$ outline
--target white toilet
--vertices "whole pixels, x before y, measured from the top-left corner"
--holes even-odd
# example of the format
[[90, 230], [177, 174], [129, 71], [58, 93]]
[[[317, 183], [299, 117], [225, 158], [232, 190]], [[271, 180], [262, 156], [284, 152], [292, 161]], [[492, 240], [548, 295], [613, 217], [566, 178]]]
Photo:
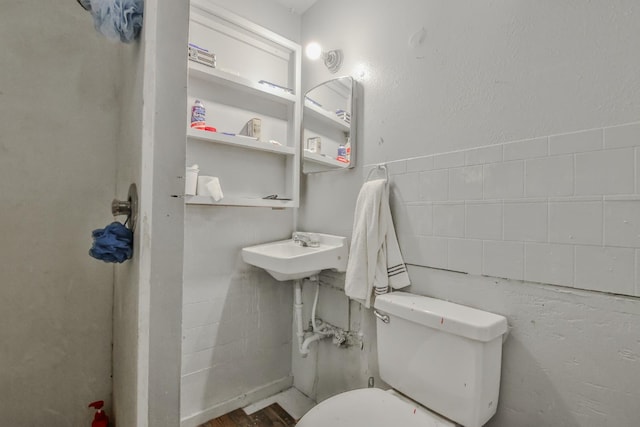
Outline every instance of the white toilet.
[[376, 297], [377, 335], [380, 377], [394, 389], [386, 391], [375, 388], [362, 389], [345, 392], [323, 401], [312, 409], [298, 422], [297, 427], [396, 427], [451, 427], [459, 425], [467, 427], [481, 427], [495, 414], [498, 403], [503, 335], [507, 332], [507, 320], [502, 316], [435, 299], [402, 292], [394, 292]]

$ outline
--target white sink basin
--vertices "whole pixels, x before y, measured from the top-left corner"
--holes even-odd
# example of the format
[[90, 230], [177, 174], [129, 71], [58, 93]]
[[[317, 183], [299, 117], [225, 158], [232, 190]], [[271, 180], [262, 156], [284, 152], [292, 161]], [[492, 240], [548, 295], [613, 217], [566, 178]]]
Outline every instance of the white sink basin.
[[346, 271], [348, 251], [346, 237], [317, 233], [313, 233], [319, 237], [319, 247], [304, 247], [290, 239], [263, 244], [242, 249], [243, 260], [247, 263], [264, 269], [279, 281], [283, 281], [306, 278], [317, 274], [323, 269], [332, 269], [342, 272]]

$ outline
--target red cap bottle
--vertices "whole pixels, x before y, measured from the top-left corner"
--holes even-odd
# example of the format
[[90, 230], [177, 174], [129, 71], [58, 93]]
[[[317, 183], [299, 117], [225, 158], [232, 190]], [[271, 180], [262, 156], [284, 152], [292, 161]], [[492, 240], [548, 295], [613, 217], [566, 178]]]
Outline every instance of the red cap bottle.
[[104, 405], [104, 401], [96, 401], [89, 404], [88, 407], [96, 409], [96, 414], [95, 412], [93, 423], [92, 421], [91, 427], [108, 427], [109, 423], [108, 416], [101, 410]]

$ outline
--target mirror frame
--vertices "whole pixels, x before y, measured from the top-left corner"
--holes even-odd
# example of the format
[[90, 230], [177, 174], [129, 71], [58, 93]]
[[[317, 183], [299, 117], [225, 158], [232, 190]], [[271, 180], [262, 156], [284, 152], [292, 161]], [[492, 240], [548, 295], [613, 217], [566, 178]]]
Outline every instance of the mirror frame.
[[[320, 83], [307, 90], [303, 95], [301, 104], [302, 108], [300, 136], [300, 153], [301, 165], [300, 169], [301, 173], [306, 175], [324, 172], [333, 172], [347, 170], [354, 168], [356, 164], [357, 152], [357, 131], [358, 119], [357, 110], [358, 84], [356, 79], [352, 76], [344, 75]], [[343, 168], [329, 167], [323, 168], [319, 165], [316, 170], [304, 171], [305, 159], [305, 153], [304, 149], [305, 139], [305, 114], [304, 112], [307, 95], [312, 91], [334, 81], [342, 79], [350, 79], [351, 83], [351, 119], [349, 133], [351, 148], [350, 162], [348, 166]]]

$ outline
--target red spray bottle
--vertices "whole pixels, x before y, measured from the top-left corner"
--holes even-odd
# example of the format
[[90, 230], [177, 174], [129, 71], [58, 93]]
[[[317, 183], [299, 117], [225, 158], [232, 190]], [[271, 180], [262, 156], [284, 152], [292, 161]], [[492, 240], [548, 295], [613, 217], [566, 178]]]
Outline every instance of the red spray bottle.
[[88, 407], [96, 409], [96, 414], [95, 412], [93, 423], [92, 421], [91, 427], [108, 427], [109, 423], [108, 416], [103, 412], [102, 408], [104, 405], [104, 401], [96, 401], [89, 404]]

